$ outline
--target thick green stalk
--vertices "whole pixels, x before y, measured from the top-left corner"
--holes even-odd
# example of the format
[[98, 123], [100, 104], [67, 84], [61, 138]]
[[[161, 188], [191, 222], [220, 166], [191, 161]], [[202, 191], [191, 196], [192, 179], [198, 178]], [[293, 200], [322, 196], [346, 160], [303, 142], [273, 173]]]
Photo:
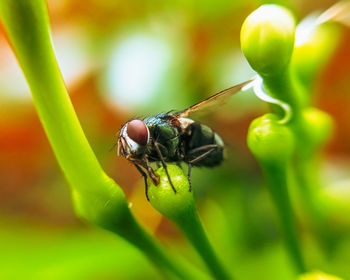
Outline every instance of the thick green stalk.
[[35, 106], [60, 166], [64, 173], [71, 187], [77, 213], [88, 221], [120, 235], [143, 251], [157, 266], [166, 273], [170, 272], [182, 279], [192, 279], [187, 270], [175, 263], [153, 238], [146, 233], [135, 220], [128, 207], [124, 194], [119, 186], [110, 178], [103, 171], [86, 138], [76, 115], [65, 86], [57, 64], [51, 43], [47, 10], [45, 0], [0, 0], [0, 17], [17, 58], [26, 78], [32, 93]]

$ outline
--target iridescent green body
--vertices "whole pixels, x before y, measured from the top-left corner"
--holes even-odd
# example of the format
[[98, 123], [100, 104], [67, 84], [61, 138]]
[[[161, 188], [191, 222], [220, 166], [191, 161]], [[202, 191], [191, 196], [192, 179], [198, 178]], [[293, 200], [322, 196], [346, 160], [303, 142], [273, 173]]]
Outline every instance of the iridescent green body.
[[143, 120], [150, 132], [151, 137], [151, 141], [147, 146], [148, 161], [153, 162], [160, 161], [159, 154], [155, 148], [155, 143], [157, 143], [165, 162], [185, 162], [195, 166], [201, 166], [212, 167], [220, 164], [223, 159], [224, 144], [219, 135], [214, 132], [210, 127], [191, 120], [190, 119], [178, 118], [170, 113], [162, 113], [155, 116], [148, 117]]

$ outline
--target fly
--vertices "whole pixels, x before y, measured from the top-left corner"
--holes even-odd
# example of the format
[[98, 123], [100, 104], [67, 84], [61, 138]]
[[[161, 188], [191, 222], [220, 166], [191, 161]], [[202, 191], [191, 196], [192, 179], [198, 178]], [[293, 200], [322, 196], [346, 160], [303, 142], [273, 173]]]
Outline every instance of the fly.
[[193, 120], [187, 117], [187, 116], [212, 104], [217, 101], [236, 93], [253, 81], [252, 79], [219, 92], [200, 102], [195, 104], [181, 112], [171, 113], [162, 113], [148, 117], [142, 120], [135, 119], [124, 124], [120, 132], [118, 139], [118, 155], [122, 156], [132, 162], [144, 178], [145, 184], [145, 191], [147, 199], [149, 201], [147, 178], [148, 176], [156, 186], [160, 183], [160, 178], [154, 171], [150, 164], [154, 162], [161, 164], [164, 168], [170, 184], [175, 194], [176, 191], [168, 172], [166, 163], [179, 163], [184, 162], [188, 164], [188, 171], [189, 191], [191, 191], [191, 171], [192, 167], [214, 167], [220, 165], [223, 159], [224, 144], [220, 136], [209, 127]]

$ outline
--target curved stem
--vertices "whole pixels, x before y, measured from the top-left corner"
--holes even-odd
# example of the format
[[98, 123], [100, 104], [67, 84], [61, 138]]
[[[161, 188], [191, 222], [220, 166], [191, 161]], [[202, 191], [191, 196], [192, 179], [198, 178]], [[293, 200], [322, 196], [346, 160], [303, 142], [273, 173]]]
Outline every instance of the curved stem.
[[186, 214], [174, 220], [175, 224], [176, 223], [199, 253], [214, 277], [221, 280], [228, 279], [233, 279], [231, 277], [223, 266], [210, 243], [202, 225], [194, 205], [193, 205], [187, 209]]
[[264, 86], [267, 91], [271, 96], [281, 100], [289, 104], [293, 111], [292, 119], [298, 118], [298, 117], [302, 110], [306, 105], [306, 97], [304, 91], [300, 88], [298, 86], [297, 82], [293, 80], [291, 71], [289, 66], [286, 70], [271, 76], [262, 75], [262, 77], [264, 82]]

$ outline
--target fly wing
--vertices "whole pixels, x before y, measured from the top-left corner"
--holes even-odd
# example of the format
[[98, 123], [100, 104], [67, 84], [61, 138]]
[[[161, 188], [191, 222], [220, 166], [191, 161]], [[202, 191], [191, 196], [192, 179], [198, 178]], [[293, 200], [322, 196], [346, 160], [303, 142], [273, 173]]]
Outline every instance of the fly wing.
[[191, 114], [200, 110], [209, 109], [209, 107], [215, 106], [219, 103], [224, 102], [227, 98], [236, 93], [240, 91], [246, 86], [250, 83], [253, 82], [254, 78], [249, 80], [233, 86], [224, 90], [221, 91], [211, 96], [200, 102], [195, 104], [188, 108], [183, 111], [176, 113], [175, 116], [179, 118], [184, 117], [186, 117]]

